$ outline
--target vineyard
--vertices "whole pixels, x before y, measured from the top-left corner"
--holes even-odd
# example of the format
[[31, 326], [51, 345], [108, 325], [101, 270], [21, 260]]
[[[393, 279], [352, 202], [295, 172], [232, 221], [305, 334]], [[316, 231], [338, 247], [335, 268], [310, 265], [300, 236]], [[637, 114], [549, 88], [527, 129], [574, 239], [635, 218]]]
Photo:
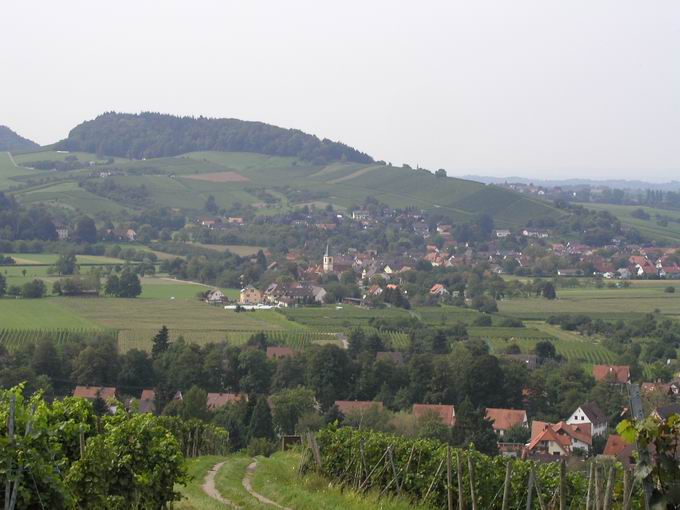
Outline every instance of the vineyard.
[[561, 508], [586, 508], [587, 498], [592, 504], [592, 494], [604, 495], [611, 508], [641, 508], [641, 488], [635, 484], [630, 472], [622, 473], [621, 467], [608, 462], [592, 463], [589, 468], [584, 464], [582, 470], [567, 471], [560, 462], [538, 463], [499, 456], [489, 457], [473, 450], [451, 449], [445, 444], [435, 440], [406, 438], [389, 434], [356, 429], [327, 427], [317, 434], [316, 438], [309, 435], [300, 470], [314, 470], [344, 486], [362, 492], [372, 490], [385, 494], [399, 494], [419, 503], [437, 508], [454, 508], [470, 507], [483, 509], [556, 508], [559, 501]]
[[[268, 340], [273, 344], [301, 348], [314, 344], [320, 344], [332, 342], [340, 345], [340, 340], [335, 332], [317, 331], [309, 329], [287, 330], [263, 331], [267, 336]], [[170, 331], [170, 341], [175, 341], [181, 337], [187, 342], [202, 345], [210, 343], [217, 343], [225, 341], [232, 345], [242, 345], [258, 331], [210, 330], [198, 330], [174, 329]], [[152, 344], [152, 339], [158, 330], [144, 329], [135, 329], [133, 330], [121, 330], [118, 335], [118, 344], [120, 352], [126, 352], [132, 349], [144, 350], [150, 352]]]
[[26, 344], [37, 342], [42, 339], [47, 338], [51, 339], [57, 345], [75, 341], [86, 340], [102, 335], [113, 336], [117, 335], [114, 331], [99, 329], [0, 329], [0, 345], [4, 347], [11, 352], [16, 350]]

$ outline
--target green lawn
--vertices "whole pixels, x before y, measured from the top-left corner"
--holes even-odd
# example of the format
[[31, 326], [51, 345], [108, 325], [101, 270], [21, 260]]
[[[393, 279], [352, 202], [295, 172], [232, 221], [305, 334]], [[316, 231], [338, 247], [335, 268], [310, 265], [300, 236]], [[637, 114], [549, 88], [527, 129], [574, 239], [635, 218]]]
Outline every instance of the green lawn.
[[[27, 177], [33, 175], [40, 175], [39, 171], [27, 169], [20, 166], [15, 166], [12, 162], [7, 152], [0, 152], [0, 190], [6, 190], [12, 186], [21, 185], [20, 181], [12, 179], [15, 177]], [[17, 160], [18, 156], [13, 156], [18, 165], [22, 164]]]

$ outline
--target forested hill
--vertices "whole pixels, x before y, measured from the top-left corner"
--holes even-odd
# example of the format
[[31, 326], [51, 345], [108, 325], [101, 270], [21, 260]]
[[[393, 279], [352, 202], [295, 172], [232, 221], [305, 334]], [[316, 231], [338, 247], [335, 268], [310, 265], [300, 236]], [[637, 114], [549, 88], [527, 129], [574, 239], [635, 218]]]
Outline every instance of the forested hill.
[[88, 152], [106, 156], [126, 157], [136, 159], [174, 156], [195, 151], [226, 151], [251, 152], [277, 156], [291, 156], [317, 164], [339, 161], [362, 163], [374, 162], [370, 156], [344, 144], [317, 137], [295, 129], [286, 129], [259, 122], [244, 121], [236, 119], [217, 119], [201, 117], [181, 117], [149, 112], [131, 114], [109, 112], [81, 124], [71, 130], [67, 139], [57, 143], [56, 149]]
[[36, 143], [19, 135], [8, 127], [6, 126], [0, 125], [0, 151], [25, 151], [38, 149], [40, 146]]

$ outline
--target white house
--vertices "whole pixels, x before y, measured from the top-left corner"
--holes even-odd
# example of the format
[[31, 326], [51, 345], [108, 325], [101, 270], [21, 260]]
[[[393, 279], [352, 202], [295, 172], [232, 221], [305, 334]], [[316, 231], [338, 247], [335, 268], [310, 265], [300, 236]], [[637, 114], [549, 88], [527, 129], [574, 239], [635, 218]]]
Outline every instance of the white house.
[[207, 293], [205, 298], [206, 302], [211, 303], [223, 303], [226, 299], [225, 294], [221, 290], [217, 289], [213, 289]]
[[566, 421], [567, 424], [572, 425], [577, 425], [590, 424], [593, 437], [597, 436], [601, 436], [606, 433], [608, 422], [607, 417], [598, 405], [592, 402], [580, 405]]

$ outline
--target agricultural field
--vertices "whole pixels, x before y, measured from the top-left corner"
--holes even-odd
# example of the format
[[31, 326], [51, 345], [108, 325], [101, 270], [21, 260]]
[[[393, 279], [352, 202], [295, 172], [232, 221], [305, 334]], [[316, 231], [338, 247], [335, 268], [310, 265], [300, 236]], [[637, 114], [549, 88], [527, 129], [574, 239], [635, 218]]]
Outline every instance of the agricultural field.
[[[548, 340], [553, 343], [557, 352], [568, 360], [574, 360], [588, 364], [594, 364], [613, 363], [616, 355], [600, 344], [598, 338], [584, 337], [576, 333], [562, 330], [558, 327], [539, 321], [526, 321], [527, 328], [471, 328], [470, 335], [474, 337], [484, 338], [490, 346], [493, 353], [500, 353], [511, 344], [517, 344], [523, 353], [530, 353], [535, 347], [536, 343], [542, 340]], [[517, 335], [503, 335], [503, 330], [512, 330], [516, 331]], [[521, 329], [531, 333], [522, 336]], [[480, 330], [485, 330], [480, 334]]]
[[[506, 299], [499, 302], [499, 310], [501, 314], [525, 319], [545, 319], [551, 315], [565, 313], [583, 313], [595, 318], [614, 319], [628, 319], [658, 310], [664, 315], [680, 316], [680, 296], [677, 292], [680, 288], [680, 282], [669, 281], [665, 282], [636, 282], [628, 288], [593, 288], [557, 289], [557, 299], [551, 301], [541, 298], [518, 298]], [[676, 287], [676, 293], [667, 293], [663, 290], [668, 286]]]
[[[246, 191], [246, 187], [263, 188], [275, 195], [275, 186], [288, 186], [295, 189], [324, 192], [329, 198], [320, 200], [341, 208], [363, 202], [367, 196], [372, 196], [390, 205], [397, 206], [413, 205], [427, 210], [444, 212], [461, 221], [470, 220], [483, 211], [492, 213], [498, 226], [520, 226], [530, 218], [559, 217], [562, 213], [547, 203], [496, 187], [456, 178], [437, 178], [428, 171], [374, 164], [366, 165], [338, 162], [323, 166], [309, 164], [290, 157], [277, 157], [250, 153], [194, 152], [173, 158], [160, 158], [141, 161], [115, 160], [115, 167], [127, 171], [128, 175], [107, 177], [116, 183], [128, 186], [146, 186], [152, 203], [158, 206], [177, 207], [190, 210], [202, 210], [208, 196], [213, 195], [220, 207], [230, 207], [237, 203], [248, 204], [262, 203], [259, 198]], [[107, 166], [91, 154], [46, 152], [17, 155], [18, 164], [39, 160], [63, 159], [71, 155], [78, 156], [81, 161], [94, 162], [92, 167], [48, 176], [60, 180], [17, 192], [17, 200], [28, 205], [42, 203], [54, 207], [64, 207], [91, 214], [120, 212], [129, 209], [127, 205], [96, 196], [77, 186], [76, 177]], [[285, 211], [290, 207], [284, 197], [280, 203], [257, 212], [263, 214]], [[0, 179], [8, 179], [19, 170], [6, 157], [0, 168], [6, 168], [6, 178], [0, 171]]]
[[259, 250], [263, 250], [266, 256], [268, 252], [266, 248], [258, 246], [244, 245], [227, 245], [207, 244], [195, 242], [190, 244], [203, 248], [216, 251], [223, 253], [228, 251], [235, 254], [243, 257], [247, 256], [256, 255]]
[[34, 300], [28, 300], [4, 298], [0, 302], [0, 324], [3, 329], [77, 329], [99, 329], [103, 327], [98, 323], [80, 315], [61, 306], [65, 299], [49, 298]]
[[[27, 169], [20, 166], [16, 166], [13, 162], [8, 152], [0, 152], [0, 191], [9, 189], [10, 187], [19, 185], [21, 183], [13, 178], [17, 177], [21, 178], [37, 174], [39, 171]], [[18, 156], [13, 156], [15, 162]], [[20, 164], [17, 160], [17, 165], [21, 165]]]

